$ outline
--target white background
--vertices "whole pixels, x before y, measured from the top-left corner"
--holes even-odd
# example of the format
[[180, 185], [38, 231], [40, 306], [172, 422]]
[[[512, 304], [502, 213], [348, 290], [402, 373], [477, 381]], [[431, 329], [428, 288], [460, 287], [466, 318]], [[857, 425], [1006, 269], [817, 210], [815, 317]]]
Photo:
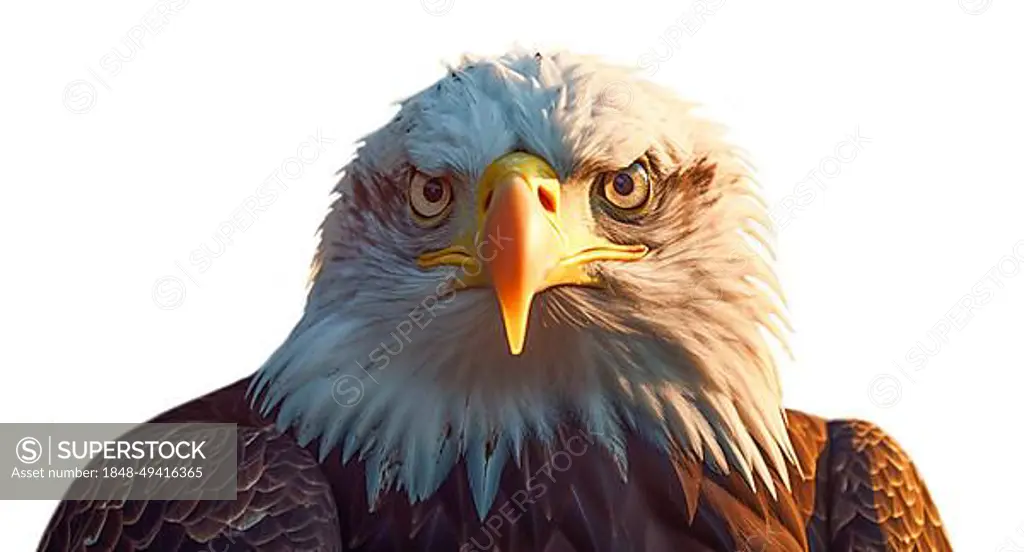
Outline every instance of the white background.
[[[393, 114], [391, 103], [428, 85], [463, 52], [498, 53], [513, 45], [569, 48], [629, 65], [707, 106], [707, 113], [734, 128], [734, 140], [752, 153], [780, 226], [779, 267], [791, 303], [796, 361], [783, 366], [787, 405], [829, 416], [857, 416], [877, 422], [902, 441], [930, 485], [958, 550], [987, 550], [1024, 545], [1021, 412], [1024, 232], [1020, 161], [1024, 123], [1020, 60], [1023, 5], [1009, 0], [941, 0], [852, 2], [723, 0], [597, 4], [523, 0], [499, 6], [462, 0], [258, 5], [256, 3], [160, 2], [19, 3], [0, 16], [4, 84], [0, 89], [0, 150], [4, 163], [0, 223], [3, 246], [0, 295], [3, 383], [0, 389], [0, 421], [138, 421], [252, 372], [281, 340], [302, 311], [308, 263], [336, 172], [350, 157], [354, 142]], [[244, 231], [236, 227], [227, 248], [201, 273], [189, 258], [195, 249], [213, 248], [251, 193], [317, 131], [332, 141]], [[1, 502], [0, 527], [4, 550], [32, 550], [55, 504], [51, 502]], [[845, 140], [857, 133], [868, 140], [850, 161], [830, 161]], [[794, 207], [796, 188], [814, 170], [824, 184]], [[126, 60], [110, 65], [115, 49]], [[991, 291], [971, 294], [978, 283]]]

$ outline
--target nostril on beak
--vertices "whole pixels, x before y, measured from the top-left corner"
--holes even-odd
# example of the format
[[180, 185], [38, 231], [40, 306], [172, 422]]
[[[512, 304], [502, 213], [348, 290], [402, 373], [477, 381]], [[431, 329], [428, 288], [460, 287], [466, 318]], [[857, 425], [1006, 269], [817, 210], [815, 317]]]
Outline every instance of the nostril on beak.
[[544, 209], [548, 212], [554, 214], [557, 212], [557, 198], [546, 186], [538, 186], [538, 199]]
[[485, 197], [483, 205], [483, 209], [485, 213], [488, 209], [490, 205], [493, 198], [493, 190], [490, 190]]

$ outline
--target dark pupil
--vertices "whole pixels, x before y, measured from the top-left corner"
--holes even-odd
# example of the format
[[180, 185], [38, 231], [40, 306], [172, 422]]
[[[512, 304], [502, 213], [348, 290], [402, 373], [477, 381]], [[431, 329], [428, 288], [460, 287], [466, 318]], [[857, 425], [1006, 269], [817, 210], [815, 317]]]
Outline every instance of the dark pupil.
[[444, 194], [443, 185], [436, 180], [430, 180], [425, 184], [423, 193], [424, 197], [428, 202], [435, 203], [441, 201]]
[[616, 193], [620, 195], [627, 196], [631, 194], [634, 190], [634, 183], [631, 175], [624, 173], [618, 173], [613, 180], [613, 186]]

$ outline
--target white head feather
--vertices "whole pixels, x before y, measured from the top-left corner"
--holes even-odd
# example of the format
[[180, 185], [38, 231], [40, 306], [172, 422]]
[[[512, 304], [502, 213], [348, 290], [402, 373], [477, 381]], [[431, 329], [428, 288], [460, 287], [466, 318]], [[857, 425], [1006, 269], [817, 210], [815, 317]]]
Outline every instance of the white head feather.
[[[770, 469], [786, 481], [786, 458], [793, 460], [774, 362], [764, 335], [766, 329], [780, 339], [780, 300], [774, 275], [756, 243], [765, 244], [770, 224], [741, 156], [721, 140], [722, 130], [695, 117], [691, 106], [629, 71], [565, 53], [546, 56], [519, 51], [497, 59], [466, 59], [437, 83], [403, 102], [396, 118], [367, 138], [336, 189], [339, 196], [324, 223], [305, 316], [256, 376], [251, 392], [266, 413], [279, 406], [278, 425], [295, 427], [304, 444], [318, 439], [322, 454], [341, 446], [344, 462], [356, 455], [366, 461], [370, 503], [382, 490], [402, 489], [415, 501], [431, 496], [463, 456], [480, 515], [488, 511], [505, 460], [516, 457], [525, 439], [551, 440], [556, 426], [568, 417], [583, 425], [624, 466], [624, 434], [634, 432], [658, 445], [700, 458], [718, 471], [740, 470], [752, 487], [757, 476], [774, 492]], [[514, 149], [532, 152], [550, 162], [576, 205], [585, 205], [592, 171], [626, 166], [645, 153], [660, 167], [664, 181], [660, 212], [636, 228], [602, 228], [613, 239], [627, 235], [653, 245], [649, 257], [633, 263], [602, 263], [596, 268], [610, 284], [606, 290], [558, 287], [541, 294], [533, 308], [526, 348], [519, 358], [509, 355], [494, 294], [488, 289], [452, 290], [453, 269], [420, 270], [414, 259], [425, 250], [443, 248], [454, 236], [445, 226], [426, 230], [410, 222], [404, 193], [410, 171], [453, 175], [465, 200], [472, 197], [476, 180], [491, 161]], [[598, 227], [588, 210], [579, 210], [587, 225]]]

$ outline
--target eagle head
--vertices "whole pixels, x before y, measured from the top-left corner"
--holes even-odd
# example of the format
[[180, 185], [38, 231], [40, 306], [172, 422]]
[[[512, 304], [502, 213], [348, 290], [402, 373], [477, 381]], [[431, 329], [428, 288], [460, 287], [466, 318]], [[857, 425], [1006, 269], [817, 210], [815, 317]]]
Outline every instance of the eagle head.
[[752, 487], [756, 476], [772, 488], [770, 469], [786, 479], [785, 458], [792, 459], [770, 340], [782, 337], [781, 295], [769, 263], [770, 222], [741, 154], [723, 142], [721, 128], [697, 118], [693, 106], [628, 70], [566, 53], [513, 52], [497, 58], [466, 58], [434, 84], [400, 103], [397, 115], [362, 142], [336, 188], [337, 197], [323, 223], [304, 316], [252, 381], [252, 398], [283, 427], [293, 427], [303, 445], [317, 440], [322, 456], [339, 447], [345, 462], [355, 457], [366, 462], [371, 499], [384, 490], [401, 489], [415, 502], [431, 495], [459, 461], [464, 459], [479, 508], [488, 508], [488, 479], [519, 453], [526, 439], [551, 440], [559, 423], [569, 419], [585, 428], [612, 455], [624, 464], [626, 435], [635, 434], [668, 451], [690, 455], [721, 471], [740, 470]]

